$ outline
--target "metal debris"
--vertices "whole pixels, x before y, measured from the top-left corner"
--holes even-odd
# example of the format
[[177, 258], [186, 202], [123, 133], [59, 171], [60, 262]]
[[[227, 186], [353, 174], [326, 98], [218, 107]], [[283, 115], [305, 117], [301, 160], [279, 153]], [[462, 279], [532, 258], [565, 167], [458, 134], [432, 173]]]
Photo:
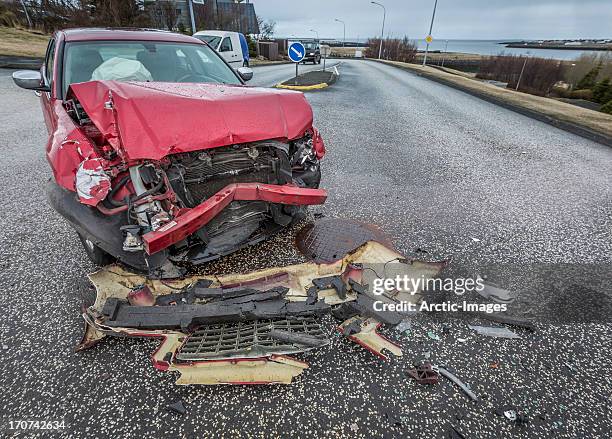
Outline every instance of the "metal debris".
[[484, 298], [489, 299], [495, 302], [500, 303], [506, 304], [511, 303], [518, 297], [518, 293], [512, 292], [508, 290], [502, 288], [492, 283], [483, 281], [482, 277], [478, 276], [477, 280], [481, 281], [484, 287], [482, 290], [476, 289], [477, 293]]
[[448, 431], [448, 438], [451, 439], [466, 439], [464, 435], [457, 430], [454, 426], [451, 426], [449, 430]]
[[485, 319], [490, 321], [507, 325], [519, 327], [531, 331], [535, 331], [536, 329], [532, 319], [509, 316], [504, 314], [493, 313], [475, 312], [470, 312], [469, 314], [475, 317]]
[[474, 330], [481, 335], [499, 338], [517, 339], [521, 338], [519, 335], [504, 327], [488, 327], [473, 325], [468, 325], [470, 329]]
[[427, 362], [407, 371], [406, 370], [407, 375], [415, 379], [417, 383], [422, 384], [438, 384], [440, 376], [438, 372], [438, 368], [434, 366], [429, 362]]
[[464, 393], [474, 401], [478, 402], [479, 398], [473, 393], [469, 387], [453, 374], [444, 368], [438, 365], [438, 371], [441, 375], [445, 377], [457, 385], [462, 389]]

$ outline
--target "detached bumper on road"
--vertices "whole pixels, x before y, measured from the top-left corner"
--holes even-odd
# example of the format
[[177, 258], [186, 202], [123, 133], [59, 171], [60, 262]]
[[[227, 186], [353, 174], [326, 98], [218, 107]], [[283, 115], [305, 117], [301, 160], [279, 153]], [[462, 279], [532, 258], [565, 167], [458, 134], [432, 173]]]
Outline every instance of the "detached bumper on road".
[[143, 235], [143, 241], [146, 253], [152, 255], [184, 239], [198, 230], [209, 222], [233, 201], [263, 201], [273, 203], [292, 205], [310, 205], [323, 204], [327, 197], [327, 191], [320, 189], [303, 188], [289, 185], [276, 185], [256, 183], [238, 183], [229, 185], [199, 205], [156, 230]]

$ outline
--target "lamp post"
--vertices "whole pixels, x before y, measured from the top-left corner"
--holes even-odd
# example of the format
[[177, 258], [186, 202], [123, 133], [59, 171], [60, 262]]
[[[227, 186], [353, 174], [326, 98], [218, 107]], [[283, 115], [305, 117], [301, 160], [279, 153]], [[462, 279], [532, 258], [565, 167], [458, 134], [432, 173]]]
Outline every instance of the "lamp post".
[[314, 30], [315, 29], [310, 29], [310, 31], [315, 33], [316, 35], [317, 40], [319, 40], [319, 36], [318, 31]]
[[195, 23], [195, 18], [193, 8], [193, 4], [192, 0], [186, 0], [188, 1], [188, 5], [190, 17], [192, 31], [192, 35], [196, 33], [197, 31]]
[[345, 29], [346, 31], [345, 23], [344, 21], [336, 18], [335, 21], [340, 22], [343, 24], [343, 48], [345, 45], [345, 38], [346, 34]]
[[373, 1], [370, 2], [383, 8], [383, 19], [382, 24], [381, 37], [379, 49], [379, 54], [378, 59], [381, 59], [382, 53], [382, 49], [384, 34], [384, 27], [386, 15], [386, 10], [383, 4]]
[[441, 66], [444, 67], [444, 64], [446, 56], [447, 51], [448, 43], [449, 40], [447, 38], [445, 46], [444, 53], [442, 60], [442, 62]]
[[[432, 32], [433, 25], [436, 11], [437, 3], [438, 0], [435, 0], [433, 12], [429, 30], [428, 37], [430, 37]], [[426, 49], [423, 62], [423, 66], [425, 66], [426, 65], [428, 50], [430, 42], [428, 40], [426, 47]]]

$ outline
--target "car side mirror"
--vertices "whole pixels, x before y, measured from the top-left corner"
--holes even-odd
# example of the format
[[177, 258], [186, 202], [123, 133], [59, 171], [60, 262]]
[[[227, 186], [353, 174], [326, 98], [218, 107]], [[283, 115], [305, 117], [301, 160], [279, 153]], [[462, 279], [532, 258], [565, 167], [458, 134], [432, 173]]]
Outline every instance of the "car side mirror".
[[31, 70], [20, 70], [13, 73], [12, 76], [14, 83], [18, 86], [25, 89], [39, 91], [50, 92], [50, 88], [42, 83], [42, 79], [41, 75], [39, 71]]
[[237, 72], [241, 78], [245, 81], [248, 81], [252, 79], [253, 75], [253, 71], [251, 68], [247, 67], [241, 67], [237, 69]]

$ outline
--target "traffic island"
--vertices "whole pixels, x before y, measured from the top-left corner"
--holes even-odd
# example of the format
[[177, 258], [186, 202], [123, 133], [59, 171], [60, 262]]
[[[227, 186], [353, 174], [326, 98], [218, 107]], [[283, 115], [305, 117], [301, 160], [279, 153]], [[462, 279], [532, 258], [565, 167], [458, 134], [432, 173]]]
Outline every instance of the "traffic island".
[[337, 79], [337, 74], [333, 71], [312, 71], [299, 75], [284, 82], [276, 85], [276, 88], [290, 89], [293, 90], [305, 91], [321, 89], [325, 88], [333, 84]]

